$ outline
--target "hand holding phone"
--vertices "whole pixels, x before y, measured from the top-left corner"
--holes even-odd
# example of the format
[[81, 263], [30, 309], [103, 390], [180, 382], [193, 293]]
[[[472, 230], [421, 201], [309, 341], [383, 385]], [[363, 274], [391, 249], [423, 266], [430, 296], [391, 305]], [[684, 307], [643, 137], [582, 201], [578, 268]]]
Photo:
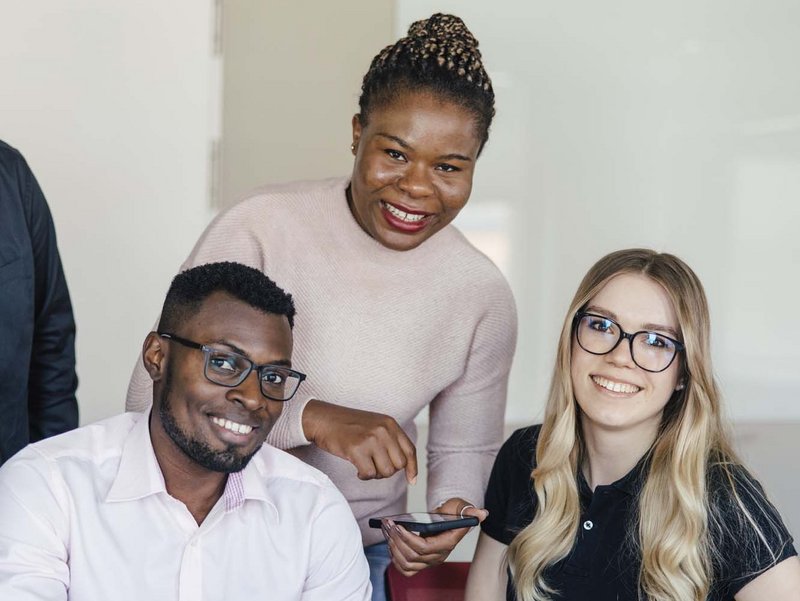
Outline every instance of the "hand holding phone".
[[466, 528], [478, 525], [479, 521], [477, 517], [467, 516], [462, 517], [458, 515], [420, 512], [415, 512], [369, 519], [369, 526], [373, 528], [382, 528], [382, 519], [388, 519], [410, 531], [425, 535], [433, 534], [457, 528]]
[[[442, 516], [443, 521], [437, 523], [444, 524], [452, 529], [430, 533], [413, 532], [402, 525], [402, 521], [394, 521], [401, 516], [388, 516], [383, 519], [383, 533], [388, 543], [393, 563], [403, 575], [409, 576], [421, 570], [444, 562], [450, 553], [469, 530], [466, 526], [478, 524], [488, 516], [488, 512], [484, 509], [476, 507], [467, 500], [454, 496], [442, 503], [435, 511], [431, 520], [441, 519], [434, 516]], [[426, 523], [418, 519], [414, 519], [409, 521], [420, 525]], [[371, 525], [381, 524], [381, 519], [377, 517]], [[471, 518], [470, 523], [464, 524], [461, 520]], [[411, 514], [413, 518], [420, 514]], [[420, 526], [426, 529], [430, 526]]]

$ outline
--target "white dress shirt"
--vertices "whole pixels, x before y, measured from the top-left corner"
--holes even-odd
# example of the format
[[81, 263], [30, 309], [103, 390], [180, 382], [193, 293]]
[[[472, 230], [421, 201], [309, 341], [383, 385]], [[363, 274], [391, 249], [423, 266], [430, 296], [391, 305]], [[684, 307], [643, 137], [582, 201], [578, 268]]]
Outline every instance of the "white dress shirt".
[[168, 494], [150, 440], [147, 414], [126, 413], [29, 446], [0, 468], [0, 599], [19, 601], [219, 601], [250, 600], [291, 601], [367, 601], [370, 597], [369, 573], [356, 523], [345, 499], [324, 474], [282, 451], [265, 444], [243, 471], [229, 476], [224, 493], [199, 527], [184, 504]]

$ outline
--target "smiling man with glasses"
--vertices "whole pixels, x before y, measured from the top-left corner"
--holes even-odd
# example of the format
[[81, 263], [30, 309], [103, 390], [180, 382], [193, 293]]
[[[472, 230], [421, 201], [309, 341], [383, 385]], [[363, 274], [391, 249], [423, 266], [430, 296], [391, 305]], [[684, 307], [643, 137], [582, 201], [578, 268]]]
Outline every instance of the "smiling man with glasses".
[[267, 598], [280, 601], [364, 601], [370, 598], [368, 570], [355, 520], [344, 498], [322, 473], [264, 442], [285, 403], [290, 401], [306, 376], [291, 366], [294, 307], [292, 298], [259, 271], [236, 263], [214, 263], [193, 268], [175, 277], [168, 293], [157, 332], [149, 333], [143, 345], [143, 363], [153, 381], [153, 408], [149, 415], [128, 413], [28, 447], [0, 469], [0, 599], [81, 601], [98, 599], [166, 601]]

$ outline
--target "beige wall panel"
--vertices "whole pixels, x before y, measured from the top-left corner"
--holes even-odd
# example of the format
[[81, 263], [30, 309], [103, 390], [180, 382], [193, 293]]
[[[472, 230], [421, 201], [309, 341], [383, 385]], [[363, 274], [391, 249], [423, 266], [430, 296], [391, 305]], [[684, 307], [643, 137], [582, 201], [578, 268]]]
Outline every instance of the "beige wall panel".
[[361, 80], [375, 54], [392, 40], [393, 4], [392, 0], [287, 1], [225, 0], [223, 35], [224, 75], [222, 170], [223, 203], [228, 204], [250, 189], [263, 183], [334, 176], [348, 173], [353, 165], [349, 149], [351, 116], [356, 112]]

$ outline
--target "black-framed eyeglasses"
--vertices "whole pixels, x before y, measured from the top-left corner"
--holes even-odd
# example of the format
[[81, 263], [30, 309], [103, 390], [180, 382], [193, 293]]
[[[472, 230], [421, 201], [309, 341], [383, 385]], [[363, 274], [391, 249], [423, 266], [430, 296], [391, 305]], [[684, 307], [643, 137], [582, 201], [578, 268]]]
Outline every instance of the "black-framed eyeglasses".
[[204, 374], [210, 382], [226, 387], [235, 387], [241, 384], [249, 375], [254, 370], [258, 373], [261, 391], [264, 396], [272, 400], [285, 402], [291, 399], [297, 391], [302, 381], [306, 378], [305, 374], [284, 366], [269, 364], [257, 365], [246, 357], [236, 352], [219, 349], [205, 345], [183, 338], [171, 333], [158, 332], [159, 336], [176, 342], [187, 347], [201, 350], [205, 355]]
[[666, 370], [673, 362], [677, 353], [684, 350], [684, 343], [657, 332], [643, 330], [633, 333], [626, 333], [617, 322], [604, 316], [586, 312], [578, 312], [573, 320], [577, 341], [581, 348], [594, 355], [603, 355], [612, 352], [624, 338], [629, 341], [631, 356], [635, 364], [646, 371], [656, 373]]

